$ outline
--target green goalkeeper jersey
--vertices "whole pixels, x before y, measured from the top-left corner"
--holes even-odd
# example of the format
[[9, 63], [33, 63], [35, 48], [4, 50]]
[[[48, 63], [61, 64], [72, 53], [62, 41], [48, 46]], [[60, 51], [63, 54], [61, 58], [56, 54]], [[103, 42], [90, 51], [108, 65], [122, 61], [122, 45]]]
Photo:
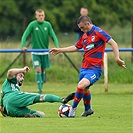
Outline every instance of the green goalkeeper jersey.
[[36, 20], [35, 20], [31, 22], [26, 29], [23, 35], [21, 40], [22, 46], [22, 48], [26, 46], [26, 39], [29, 38], [27, 37], [31, 35], [31, 41], [32, 49], [47, 49], [49, 46], [49, 36], [51, 37], [54, 42], [55, 46], [58, 47], [59, 45], [58, 40], [51, 25], [48, 21], [44, 21], [41, 23]]

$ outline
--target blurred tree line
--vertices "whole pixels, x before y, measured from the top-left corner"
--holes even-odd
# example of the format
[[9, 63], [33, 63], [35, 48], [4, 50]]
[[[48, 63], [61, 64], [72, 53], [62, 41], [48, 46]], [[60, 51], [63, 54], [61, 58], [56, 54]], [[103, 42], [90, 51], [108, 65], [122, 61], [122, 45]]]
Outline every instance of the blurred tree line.
[[39, 8], [44, 9], [46, 16], [46, 20], [50, 21], [53, 27], [56, 32], [69, 32], [73, 31], [73, 25], [74, 21], [78, 16], [79, 18], [79, 11], [82, 5], [83, 6], [87, 6], [89, 10], [89, 14], [91, 17], [93, 21], [93, 23], [99, 26], [102, 25], [106, 25], [110, 26], [119, 25], [122, 27], [127, 24], [131, 23], [131, 18], [133, 14], [133, 4], [132, 0], [0, 0], [0, 39], [6, 39], [7, 37], [8, 36], [13, 37], [11, 36], [21, 37], [23, 32], [30, 21], [34, 20], [35, 13], [35, 10]]

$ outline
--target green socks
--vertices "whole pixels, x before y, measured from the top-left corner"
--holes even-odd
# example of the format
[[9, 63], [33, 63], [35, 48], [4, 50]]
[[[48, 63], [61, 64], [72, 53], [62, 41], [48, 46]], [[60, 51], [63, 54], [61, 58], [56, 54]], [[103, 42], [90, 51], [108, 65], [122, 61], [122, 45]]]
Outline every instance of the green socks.
[[42, 90], [42, 79], [41, 72], [36, 72], [36, 81], [38, 88], [41, 93]]
[[36, 81], [39, 91], [40, 95], [42, 92], [43, 83], [46, 81], [46, 75], [45, 71], [43, 72], [36, 72]]
[[51, 94], [46, 94], [43, 98], [44, 101], [47, 102], [51, 102], [49, 103], [56, 102], [61, 102], [62, 100], [63, 99], [58, 96]]
[[42, 78], [42, 82], [46, 82], [46, 72], [44, 70], [41, 74]]

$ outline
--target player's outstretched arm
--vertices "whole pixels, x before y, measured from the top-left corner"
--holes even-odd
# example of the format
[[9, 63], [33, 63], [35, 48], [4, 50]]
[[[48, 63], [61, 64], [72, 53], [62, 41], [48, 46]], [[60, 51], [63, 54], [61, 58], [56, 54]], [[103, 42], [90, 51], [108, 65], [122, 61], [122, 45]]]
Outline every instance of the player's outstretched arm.
[[25, 68], [15, 68], [8, 70], [7, 74], [7, 78], [10, 79], [14, 78], [18, 73], [26, 73], [30, 71], [30, 70], [28, 66], [23, 67]]
[[52, 55], [57, 55], [58, 53], [65, 52], [75, 52], [79, 50], [74, 46], [68, 46], [70, 47], [58, 48], [54, 48], [50, 49], [49, 53], [54, 54]]
[[119, 66], [123, 66], [121, 67], [126, 68], [125, 62], [119, 58], [119, 51], [117, 43], [112, 39], [111, 38], [108, 42], [112, 47], [115, 57], [115, 60]]

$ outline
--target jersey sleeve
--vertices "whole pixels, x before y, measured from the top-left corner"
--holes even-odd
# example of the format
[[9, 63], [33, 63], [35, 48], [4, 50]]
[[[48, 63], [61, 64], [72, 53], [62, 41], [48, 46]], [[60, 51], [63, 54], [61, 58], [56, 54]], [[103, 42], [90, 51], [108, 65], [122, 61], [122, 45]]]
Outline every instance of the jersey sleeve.
[[15, 84], [17, 84], [17, 80], [15, 76], [14, 78], [10, 79], [7, 78], [8, 82]]
[[32, 23], [30, 23], [24, 32], [21, 39], [21, 46], [22, 48], [26, 46], [26, 41], [28, 37], [31, 33], [32, 29]]
[[50, 23], [49, 24], [49, 34], [54, 43], [55, 46], [58, 47], [59, 47], [59, 43], [54, 31]]
[[107, 32], [103, 30], [99, 30], [98, 35], [100, 38], [106, 42], [108, 42], [111, 38], [111, 37]]
[[79, 49], [83, 48], [82, 41], [83, 41], [82, 36], [75, 45], [76, 48]]

